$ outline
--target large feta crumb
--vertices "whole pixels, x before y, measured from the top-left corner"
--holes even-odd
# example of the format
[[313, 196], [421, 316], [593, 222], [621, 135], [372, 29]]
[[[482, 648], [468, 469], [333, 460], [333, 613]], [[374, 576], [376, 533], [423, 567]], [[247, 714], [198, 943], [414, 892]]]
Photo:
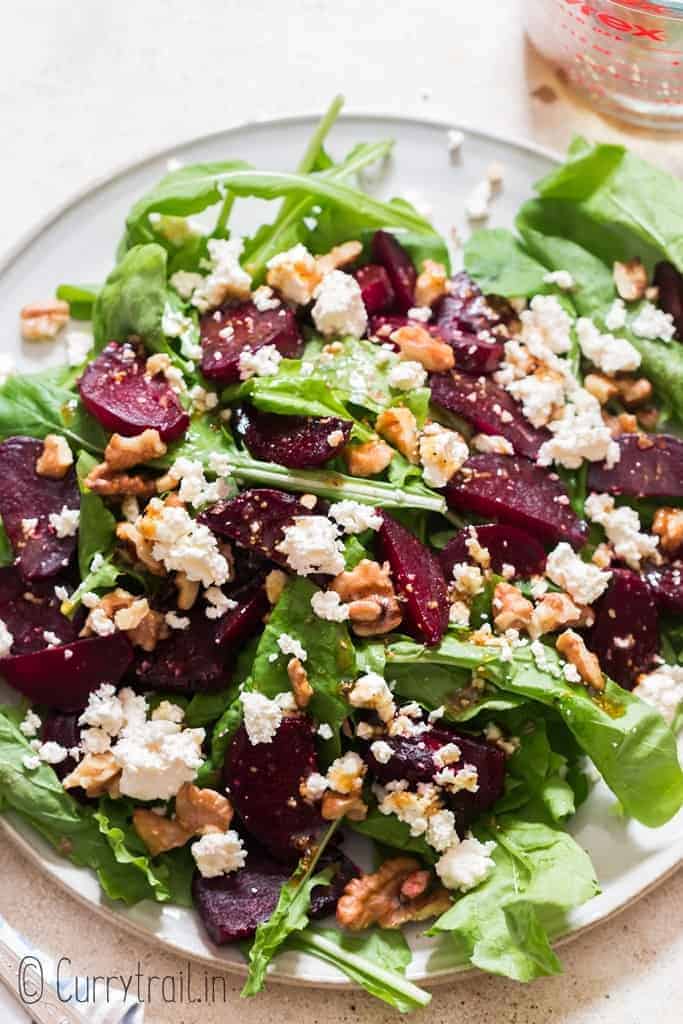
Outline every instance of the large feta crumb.
[[560, 354], [568, 352], [571, 346], [571, 319], [555, 295], [536, 295], [530, 301], [529, 308], [521, 312], [522, 331], [521, 339], [534, 357], [543, 362], [547, 362], [546, 353]]
[[42, 724], [40, 717], [33, 711], [29, 709], [26, 714], [19, 727], [21, 732], [28, 737], [32, 737], [36, 735]]
[[149, 503], [143, 521], [146, 536], [153, 541], [152, 556], [163, 563], [168, 571], [184, 572], [190, 581], [202, 583], [205, 587], [220, 586], [227, 582], [230, 574], [228, 563], [219, 550], [216, 538], [208, 528], [194, 520], [183, 507], [168, 506], [154, 497]]
[[483, 592], [485, 581], [480, 567], [463, 562], [461, 563], [455, 563], [452, 570], [452, 578], [456, 589], [460, 594], [465, 596], [470, 599]]
[[203, 761], [202, 744], [205, 737], [204, 729], [183, 729], [177, 723], [165, 720], [154, 720], [137, 724], [132, 728], [127, 727], [112, 749], [117, 763], [122, 769], [119, 784], [121, 794], [141, 800], [165, 800], [175, 796], [184, 783], [193, 781]]
[[491, 183], [487, 178], [478, 183], [473, 189], [465, 201], [465, 213], [469, 220], [476, 221], [481, 221], [488, 218], [490, 211], [490, 204], [493, 192]]
[[90, 692], [87, 706], [80, 716], [78, 721], [79, 725], [84, 725], [102, 728], [111, 736], [118, 734], [125, 722], [124, 711], [121, 701], [116, 693], [115, 687], [110, 684], [103, 684], [96, 690]]
[[672, 315], [661, 310], [649, 302], [645, 302], [631, 324], [631, 329], [636, 336], [653, 340], [662, 340], [668, 342], [674, 338], [676, 329]]
[[315, 258], [303, 244], [297, 244], [296, 246], [271, 258], [266, 265], [268, 270], [267, 279], [269, 285], [275, 288], [288, 300], [299, 305], [307, 305], [322, 278]]
[[381, 764], [387, 764], [391, 759], [393, 755], [392, 747], [385, 741], [381, 740], [377, 740], [371, 744], [370, 751], [375, 760]]
[[66, 352], [67, 362], [69, 366], [79, 366], [86, 358], [93, 344], [93, 337], [91, 333], [82, 330], [70, 329], [63, 335], [66, 348]]
[[407, 314], [407, 318], [423, 323], [428, 323], [432, 316], [432, 310], [430, 306], [416, 306], [408, 309]]
[[575, 286], [575, 280], [569, 271], [565, 270], [548, 271], [544, 276], [543, 281], [548, 284], [555, 285], [561, 290], [566, 291], [572, 290]]
[[0, 658], [7, 657], [10, 653], [14, 640], [13, 636], [8, 629], [6, 623], [0, 619]]
[[675, 665], [663, 665], [649, 673], [640, 676], [634, 689], [633, 694], [655, 707], [669, 724], [673, 723], [683, 702], [683, 666]]
[[430, 817], [442, 809], [440, 798], [437, 787], [431, 785], [419, 784], [417, 792], [410, 791], [405, 779], [398, 782], [389, 783], [385, 788], [382, 798], [378, 804], [379, 812], [385, 815], [393, 814], [409, 826], [411, 835], [415, 837], [425, 834], [429, 826]]
[[326, 741], [332, 739], [334, 733], [332, 727], [327, 723], [324, 722], [319, 725], [317, 729], [317, 733], [322, 739]]
[[461, 750], [456, 743], [447, 743], [436, 751], [433, 756], [434, 763], [437, 767], [442, 768], [459, 761], [461, 757]]
[[39, 768], [41, 764], [41, 760], [38, 756], [34, 754], [24, 755], [22, 758], [22, 763], [25, 768], [30, 771], [35, 770]]
[[180, 296], [182, 298], [186, 300], [190, 298], [194, 291], [203, 285], [204, 279], [202, 275], [198, 273], [181, 270], [171, 275], [170, 279], [170, 283]]
[[459, 841], [455, 825], [455, 818], [452, 811], [444, 809], [436, 812], [429, 817], [426, 835], [427, 842], [438, 852], [442, 853], [449, 849], [452, 844]]
[[293, 523], [284, 529], [284, 538], [277, 546], [277, 550], [285, 555], [290, 568], [298, 574], [304, 576], [316, 573], [322, 573], [335, 576], [342, 572], [345, 565], [342, 546], [339, 539], [337, 526], [325, 516], [312, 515], [295, 517]]
[[275, 345], [269, 344], [254, 351], [248, 346], [243, 349], [239, 358], [239, 374], [242, 381], [247, 380], [255, 376], [260, 377], [274, 376], [277, 372], [283, 357]]
[[611, 334], [602, 334], [593, 321], [587, 317], [581, 317], [577, 320], [576, 327], [577, 336], [583, 355], [606, 374], [612, 376], [620, 372], [632, 371], [638, 368], [641, 362], [641, 355], [630, 342], [623, 338], [618, 338]]
[[49, 513], [49, 522], [56, 532], [57, 537], [61, 539], [75, 535], [78, 529], [80, 516], [80, 509], [71, 509], [64, 505], [59, 513]]
[[152, 712], [150, 717], [154, 721], [170, 721], [179, 724], [184, 720], [185, 714], [184, 708], [167, 700], [162, 700], [156, 708]]
[[101, 607], [94, 607], [90, 613], [87, 620], [88, 626], [97, 636], [111, 636], [116, 630], [116, 625], [113, 619], [108, 616], [105, 610]]
[[326, 777], [317, 772], [313, 772], [304, 780], [300, 787], [300, 793], [303, 798], [312, 802], [316, 802], [320, 800], [329, 786], [328, 781]]
[[93, 727], [85, 729], [81, 732], [81, 748], [84, 753], [97, 754], [102, 754], [106, 752], [111, 748], [112, 742], [112, 737], [102, 729]]
[[53, 765], [61, 763], [68, 757], [68, 750], [60, 744], [54, 741], [48, 741], [41, 744], [37, 749], [37, 753], [42, 762]]
[[554, 583], [566, 591], [579, 606], [591, 605], [600, 597], [607, 587], [611, 578], [611, 572], [602, 570], [593, 564], [584, 562], [568, 543], [562, 541], [548, 556], [546, 564], [546, 576]]
[[211, 483], [205, 477], [202, 462], [185, 457], [179, 457], [172, 465], [168, 471], [171, 478], [180, 482], [178, 495], [183, 502], [189, 502], [194, 508], [198, 508], [205, 504], [214, 503], [228, 496], [229, 488], [226, 480], [221, 478]]
[[537, 428], [547, 425], [556, 413], [565, 406], [566, 380], [559, 372], [542, 368], [533, 373], [511, 382], [507, 385], [508, 392], [521, 403], [523, 415]]
[[339, 270], [335, 270], [326, 275], [314, 294], [316, 301], [312, 309], [312, 316], [316, 327], [324, 336], [352, 336], [358, 338], [362, 337], [367, 327], [367, 313], [358, 283], [351, 275]]
[[605, 317], [605, 325], [609, 331], [620, 330], [626, 326], [626, 307], [623, 299], [617, 297], [613, 302]]
[[639, 570], [642, 560], [656, 560], [658, 556], [658, 537], [640, 532], [640, 521], [637, 511], [629, 506], [615, 507], [615, 500], [609, 495], [592, 493], [585, 502], [585, 512], [589, 519], [602, 525], [608, 540], [611, 544], [617, 558], [627, 563], [631, 569]]
[[348, 701], [354, 707], [376, 710], [382, 721], [386, 722], [393, 718], [396, 710], [392, 693], [383, 677], [376, 673], [369, 672], [356, 680], [348, 695]]
[[298, 659], [304, 663], [307, 659], [307, 652], [300, 642], [289, 634], [282, 632], [277, 639], [277, 644], [281, 652], [286, 655], [290, 655]]
[[430, 423], [424, 429], [419, 440], [419, 454], [423, 469], [423, 476], [426, 483], [435, 488], [445, 487], [451, 478], [461, 467], [469, 456], [469, 450], [463, 438], [458, 432], [444, 427], [437, 423]]
[[207, 244], [211, 265], [211, 271], [192, 292], [191, 303], [202, 313], [220, 306], [227, 298], [248, 299], [251, 292], [251, 277], [241, 266], [239, 261], [243, 248], [243, 243], [240, 237], [228, 240], [210, 239]]
[[425, 385], [427, 378], [427, 372], [420, 363], [412, 360], [398, 361], [390, 370], [389, 375], [389, 383], [392, 388], [399, 390], [407, 391], [419, 388]]
[[358, 754], [353, 751], [349, 751], [333, 761], [329, 768], [326, 776], [330, 788], [336, 792], [343, 794], [348, 794], [356, 792], [361, 788], [363, 778], [367, 769], [365, 763]]
[[191, 852], [201, 876], [207, 878], [215, 878], [232, 872], [244, 867], [246, 860], [246, 852], [243, 846], [241, 838], [235, 830], [230, 830], [224, 833], [212, 832], [204, 835], [196, 842], [191, 845]]
[[227, 597], [219, 587], [213, 586], [205, 590], [204, 595], [207, 605], [205, 612], [206, 618], [214, 620], [219, 619], [229, 611], [234, 610], [237, 606], [237, 601]]
[[259, 312], [264, 312], [281, 307], [281, 301], [274, 293], [271, 287], [264, 285], [256, 289], [252, 295], [252, 301]]
[[565, 406], [560, 417], [547, 425], [554, 436], [542, 444], [537, 461], [542, 467], [555, 462], [570, 469], [577, 469], [583, 461], [604, 461], [609, 469], [619, 461], [620, 449], [602, 418], [599, 402], [583, 388], [579, 388], [572, 395], [572, 401]]
[[243, 691], [240, 698], [242, 704], [244, 725], [251, 744], [270, 743], [277, 732], [282, 721], [285, 704], [283, 698], [292, 696], [288, 694], [279, 694], [275, 699], [271, 699], [256, 691]]
[[476, 767], [470, 764], [466, 764], [457, 771], [450, 767], [445, 767], [434, 774], [434, 781], [438, 786], [442, 787], [452, 793], [457, 793], [461, 791], [465, 791], [475, 793], [479, 791], [478, 774]]
[[373, 506], [360, 503], [352, 500], [345, 499], [331, 505], [328, 514], [347, 534], [357, 534], [369, 529], [378, 530], [382, 524], [382, 518]]
[[218, 395], [214, 392], [208, 391], [202, 385], [197, 384], [190, 388], [188, 394], [192, 403], [192, 413], [201, 414], [212, 411], [218, 404]]
[[349, 616], [349, 610], [348, 605], [343, 603], [338, 593], [329, 589], [328, 591], [316, 591], [311, 598], [311, 605], [314, 612], [319, 618], [329, 621], [338, 622], [346, 621]]
[[455, 889], [466, 892], [485, 880], [495, 867], [495, 863], [490, 856], [496, 845], [493, 841], [482, 843], [471, 835], [461, 842], [452, 844], [436, 863], [435, 868], [437, 874], [446, 888]]
[[514, 449], [511, 443], [504, 437], [497, 435], [476, 434], [471, 440], [472, 447], [478, 452], [486, 454], [491, 453], [503, 455], [514, 455]]

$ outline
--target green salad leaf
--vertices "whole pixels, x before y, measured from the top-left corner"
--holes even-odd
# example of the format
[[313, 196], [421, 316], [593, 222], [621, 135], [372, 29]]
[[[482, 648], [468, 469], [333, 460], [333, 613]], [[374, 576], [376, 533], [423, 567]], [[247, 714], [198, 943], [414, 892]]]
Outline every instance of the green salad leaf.
[[513, 233], [506, 229], [483, 229], [474, 232], [467, 242], [464, 255], [465, 268], [479, 286], [484, 294], [495, 294], [507, 297], [525, 297], [548, 291], [544, 278], [547, 268], [529, 256]]
[[77, 458], [76, 469], [80, 492], [80, 514], [78, 538], [78, 558], [80, 575], [82, 579], [88, 576], [94, 556], [99, 555], [107, 559], [111, 554], [115, 539], [116, 519], [106, 506], [102, 498], [85, 487], [85, 480], [97, 463], [96, 459], [87, 452], [81, 451]]
[[11, 376], [0, 388], [0, 439], [21, 435], [42, 439], [49, 433], [62, 434], [73, 448], [81, 448], [95, 454], [102, 454], [106, 444], [106, 435], [99, 423], [86, 412], [77, 394], [57, 383], [52, 372]]
[[56, 290], [56, 297], [69, 303], [71, 317], [76, 320], [88, 321], [92, 319], [94, 305], [99, 289], [99, 285], [75, 284], [61, 284]]
[[14, 552], [10, 541], [0, 516], [0, 567], [6, 567], [14, 564]]
[[400, 820], [394, 815], [383, 815], [376, 806], [369, 810], [367, 817], [363, 821], [349, 822], [349, 826], [358, 833], [383, 845], [408, 853], [416, 854], [432, 865], [437, 859], [437, 855], [433, 849], [422, 836], [411, 836], [410, 827], [406, 822]]

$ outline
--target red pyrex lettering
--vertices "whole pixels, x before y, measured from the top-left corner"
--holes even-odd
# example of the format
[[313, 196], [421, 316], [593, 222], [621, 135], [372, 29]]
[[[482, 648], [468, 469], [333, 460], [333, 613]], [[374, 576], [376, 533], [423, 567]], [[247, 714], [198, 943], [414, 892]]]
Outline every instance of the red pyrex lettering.
[[[625, 34], [629, 34], [636, 38], [648, 39], [655, 42], [667, 42], [664, 29], [651, 27], [629, 21], [603, 11], [599, 11], [588, 3], [584, 3], [583, 0], [564, 0], [568, 5], [579, 7], [582, 14], [586, 16], [592, 16], [599, 22], [606, 27]], [[662, 7], [658, 5], [635, 1], [628, 5], [635, 7], [637, 2], [638, 9], [660, 13]]]

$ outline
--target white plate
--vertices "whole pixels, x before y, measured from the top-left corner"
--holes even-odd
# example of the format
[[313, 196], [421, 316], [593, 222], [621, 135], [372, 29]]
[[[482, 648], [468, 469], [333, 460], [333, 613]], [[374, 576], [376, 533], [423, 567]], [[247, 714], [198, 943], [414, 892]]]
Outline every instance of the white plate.
[[[0, 327], [6, 348], [15, 351], [23, 366], [35, 369], [63, 358], [61, 343], [21, 344], [17, 329], [18, 310], [24, 303], [52, 295], [58, 282], [97, 282], [111, 270], [114, 251], [130, 203], [165, 173], [171, 155], [186, 163], [239, 157], [263, 168], [293, 169], [310, 135], [315, 119], [303, 117], [247, 125], [178, 146], [125, 169], [73, 199], [16, 247], [0, 270]], [[392, 117], [360, 115], [341, 118], [329, 142], [335, 153], [344, 153], [358, 142], [390, 137], [396, 140], [395, 156], [371, 187], [381, 198], [401, 194], [432, 209], [434, 222], [447, 238], [455, 225], [463, 236], [467, 229], [462, 213], [464, 200], [494, 159], [505, 164], [504, 189], [494, 204], [490, 225], [510, 225], [521, 202], [530, 196], [532, 184], [553, 166], [554, 156], [531, 146], [467, 130], [461, 158], [452, 161], [447, 149], [446, 124]], [[565, 937], [600, 921], [633, 901], [675, 869], [683, 857], [683, 813], [662, 829], [652, 830], [618, 817], [612, 795], [600, 784], [572, 822], [571, 832], [594, 860], [603, 893], [570, 915], [560, 931]], [[6, 832], [55, 879], [88, 904], [128, 927], [187, 955], [242, 972], [245, 964], [237, 948], [216, 948], [208, 941], [194, 911], [144, 902], [128, 910], [109, 904], [103, 897], [94, 875], [61, 859], [32, 831], [15, 820], [2, 820]], [[415, 932], [410, 936], [414, 955], [408, 974], [412, 980], [445, 980], [463, 967], [451, 953]], [[349, 984], [337, 970], [313, 958], [291, 953], [278, 958], [270, 977], [300, 984], [335, 986]], [[241, 231], [249, 231], [273, 214], [263, 202], [240, 203], [233, 224]]]

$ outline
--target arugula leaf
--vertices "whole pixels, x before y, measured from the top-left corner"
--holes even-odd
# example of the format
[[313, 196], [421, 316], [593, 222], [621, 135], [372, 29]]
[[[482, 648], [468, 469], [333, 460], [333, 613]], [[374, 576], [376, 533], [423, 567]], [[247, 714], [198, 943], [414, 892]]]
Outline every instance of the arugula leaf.
[[97, 553], [108, 558], [111, 554], [115, 539], [116, 519], [107, 508], [102, 498], [85, 487], [84, 481], [98, 461], [86, 452], [81, 451], [77, 460], [76, 469], [80, 492], [80, 513], [78, 543], [78, 558], [80, 575], [82, 579], [88, 576], [93, 558]]
[[96, 454], [102, 454], [106, 444], [106, 436], [99, 423], [86, 412], [78, 396], [72, 391], [56, 383], [52, 374], [12, 375], [0, 388], [0, 439], [21, 435], [43, 439], [49, 432], [63, 435], [73, 448], [81, 448]]
[[526, 224], [524, 214], [527, 207], [523, 207], [516, 221], [517, 226], [530, 253], [551, 270], [568, 270], [574, 279], [576, 287], [569, 295], [579, 315], [590, 315], [597, 309], [605, 309], [613, 302], [616, 292], [611, 272], [603, 262], [587, 250], [567, 239], [541, 233]]
[[123, 571], [116, 566], [110, 558], [105, 558], [98, 568], [87, 573], [78, 587], [61, 606], [62, 613], [71, 619], [82, 601], [83, 595], [91, 591], [108, 590], [112, 588]]
[[399, 362], [398, 356], [365, 339], [346, 338], [341, 340], [342, 348], [331, 360], [323, 351], [328, 341], [315, 335], [308, 343], [303, 355], [298, 372], [304, 374], [305, 378], [324, 382], [325, 386], [340, 394], [344, 400], [373, 412], [380, 412], [396, 399], [388, 381], [391, 368]]
[[0, 567], [6, 567], [14, 564], [14, 552], [1, 517], [0, 518]]
[[494, 294], [507, 297], [526, 297], [549, 291], [543, 279], [548, 269], [527, 254], [518, 239], [508, 229], [487, 229], [475, 231], [465, 245], [464, 259], [465, 269], [477, 283], [484, 294]]
[[236, 687], [233, 685], [216, 693], [195, 693], [189, 703], [185, 711], [184, 725], [192, 728], [204, 726], [219, 719], [227, 709], [234, 697]]
[[56, 293], [57, 298], [69, 302], [70, 315], [74, 320], [87, 321], [92, 320], [93, 308], [99, 289], [99, 285], [71, 284], [63, 284], [58, 286]]
[[349, 827], [360, 834], [379, 843], [399, 850], [416, 854], [423, 858], [429, 864], [433, 864], [438, 859], [438, 855], [422, 836], [413, 837], [410, 833], [410, 826], [393, 815], [385, 815], [380, 812], [377, 807], [372, 807], [363, 821], [355, 822], [348, 822]]

